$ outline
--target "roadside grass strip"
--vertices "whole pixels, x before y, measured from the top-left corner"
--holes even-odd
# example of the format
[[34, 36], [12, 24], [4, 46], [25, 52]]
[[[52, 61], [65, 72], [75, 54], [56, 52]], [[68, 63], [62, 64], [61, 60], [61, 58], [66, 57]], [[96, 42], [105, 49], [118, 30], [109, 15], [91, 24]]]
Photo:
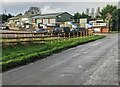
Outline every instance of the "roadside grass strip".
[[2, 57], [0, 59], [1, 63], [0, 61], [0, 65], [2, 66], [2, 71], [6, 71], [12, 68], [18, 67], [24, 65], [25, 65], [38, 60], [41, 59], [42, 59], [55, 53], [57, 53], [72, 47], [78, 46], [78, 45], [87, 43], [93, 41], [103, 38], [105, 36], [101, 36], [95, 35], [93, 36], [91, 36], [83, 38], [78, 37], [70, 38], [69, 40], [69, 38], [62, 40], [64, 39], [57, 41], [59, 40], [55, 40], [51, 43], [50, 41], [45, 43], [46, 44], [33, 43], [24, 45], [20, 44], [19, 44], [15, 46], [2, 47]]

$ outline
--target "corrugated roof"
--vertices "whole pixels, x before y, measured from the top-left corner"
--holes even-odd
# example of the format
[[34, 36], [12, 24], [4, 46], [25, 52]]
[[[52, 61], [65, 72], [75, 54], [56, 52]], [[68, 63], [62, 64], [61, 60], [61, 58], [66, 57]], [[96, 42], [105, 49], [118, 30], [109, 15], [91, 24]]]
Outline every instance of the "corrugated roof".
[[64, 13], [66, 12], [62, 12], [58, 13], [55, 13], [43, 14], [32, 17], [33, 18], [50, 18], [55, 17], [63, 13]]

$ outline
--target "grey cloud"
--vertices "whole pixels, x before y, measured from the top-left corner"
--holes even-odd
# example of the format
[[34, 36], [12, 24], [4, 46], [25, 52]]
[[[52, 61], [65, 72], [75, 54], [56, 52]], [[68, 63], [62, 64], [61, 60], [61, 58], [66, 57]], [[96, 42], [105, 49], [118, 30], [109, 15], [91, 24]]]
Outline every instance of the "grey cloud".
[[103, 7], [107, 4], [110, 4], [117, 5], [117, 2], [5, 2], [7, 3], [3, 3], [2, 7], [3, 11], [5, 9], [7, 9], [7, 12], [10, 13], [14, 14], [15, 15], [19, 13], [24, 13], [29, 7], [34, 6], [38, 7], [42, 9], [45, 9], [46, 5], [47, 6], [50, 8], [47, 10], [50, 10], [45, 12], [47, 12], [51, 11], [52, 12], [58, 11], [57, 12], [64, 10], [62, 11], [67, 11], [71, 13], [72, 14], [74, 14], [76, 12], [81, 12], [85, 11], [86, 8], [91, 8], [89, 9], [93, 8], [97, 8], [98, 6], [102, 8]]

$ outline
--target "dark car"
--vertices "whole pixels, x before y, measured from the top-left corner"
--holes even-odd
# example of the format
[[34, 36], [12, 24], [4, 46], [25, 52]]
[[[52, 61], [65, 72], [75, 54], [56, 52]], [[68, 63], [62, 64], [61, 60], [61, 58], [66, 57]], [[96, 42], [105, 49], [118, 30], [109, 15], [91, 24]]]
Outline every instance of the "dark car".
[[[82, 35], [86, 34], [86, 29], [84, 28], [76, 28], [76, 29], [78, 33], [78, 35], [81, 35], [82, 33]], [[80, 34], [80, 32], [81, 32], [81, 33]], [[84, 31], [84, 34], [83, 33]]]
[[66, 33], [69, 33], [70, 32], [70, 28], [68, 27], [57, 27], [53, 29], [53, 33], [64, 33], [62, 32]]
[[86, 31], [85, 28], [76, 28], [77, 32], [82, 31]]
[[48, 33], [48, 30], [43, 28], [39, 29], [38, 29], [33, 32], [37, 34], [38, 33], [44, 33], [44, 34]]
[[77, 31], [77, 29], [76, 28], [72, 28], [71, 30], [70, 28], [70, 33], [76, 33]]

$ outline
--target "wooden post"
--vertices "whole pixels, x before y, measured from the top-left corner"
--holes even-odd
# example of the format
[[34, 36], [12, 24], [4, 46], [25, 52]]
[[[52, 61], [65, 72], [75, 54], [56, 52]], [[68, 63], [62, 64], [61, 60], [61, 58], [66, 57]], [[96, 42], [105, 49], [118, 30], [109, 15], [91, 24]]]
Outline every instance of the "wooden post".
[[34, 34], [32, 34], [33, 39], [32, 40], [32, 44], [34, 41]]
[[70, 39], [70, 32], [69, 34], [69, 41]]
[[[7, 34], [5, 34], [6, 38], [7, 38]], [[6, 39], [6, 43], [8, 40], [8, 39]]]
[[84, 33], [85, 36], [83, 37], [86, 37], [86, 32], [85, 30]]
[[77, 33], [77, 39], [78, 37], [78, 31]]
[[82, 31], [80, 31], [80, 37], [84, 36], [82, 35]]
[[17, 35], [16, 34], [14, 35], [16, 39], [15, 39], [17, 43]]
[[64, 42], [65, 40], [65, 36], [66, 34], [64, 32]]
[[59, 41], [59, 32], [57, 36], [58, 36], [58, 43]]
[[23, 41], [25, 41], [25, 34], [23, 34]]
[[88, 33], [86, 29], [86, 38], [88, 35]]
[[65, 35], [66, 35], [64, 32], [64, 37], [65, 39]]
[[73, 38], [74, 36], [74, 31], [73, 33]]
[[53, 34], [51, 32], [51, 44], [52, 42], [52, 38]]

